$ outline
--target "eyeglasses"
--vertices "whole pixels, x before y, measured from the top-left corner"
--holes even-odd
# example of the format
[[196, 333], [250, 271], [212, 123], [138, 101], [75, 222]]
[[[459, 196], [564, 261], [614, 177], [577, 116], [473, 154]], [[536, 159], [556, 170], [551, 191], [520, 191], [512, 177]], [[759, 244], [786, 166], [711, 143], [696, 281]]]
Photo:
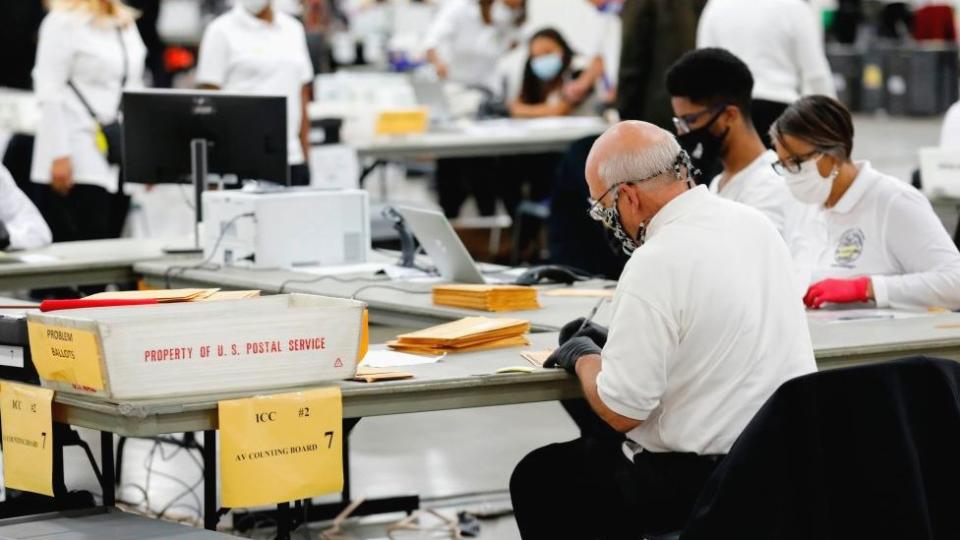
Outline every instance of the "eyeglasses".
[[802, 163], [814, 157], [824, 155], [820, 150], [815, 150], [799, 156], [792, 156], [785, 159], [779, 160], [771, 164], [773, 169], [780, 175], [784, 175], [786, 173], [796, 174], [800, 172]]
[[[704, 110], [686, 115], [672, 118], [673, 123], [678, 135], [683, 135], [689, 133], [694, 130], [691, 126], [704, 116], [709, 114], [713, 114], [717, 117], [729, 105], [725, 103], [721, 103]], [[715, 118], [710, 121], [713, 122]]]

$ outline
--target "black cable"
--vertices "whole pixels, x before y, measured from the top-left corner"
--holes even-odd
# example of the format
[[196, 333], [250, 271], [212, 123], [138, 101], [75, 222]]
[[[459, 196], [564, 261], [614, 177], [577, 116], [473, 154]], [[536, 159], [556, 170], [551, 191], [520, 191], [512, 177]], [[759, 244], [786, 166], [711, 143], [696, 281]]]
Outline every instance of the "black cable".
[[[241, 218], [248, 217], [252, 218], [256, 216], [252, 212], [237, 215], [232, 218], [221, 228], [221, 232], [213, 246], [209, 256], [204, 260], [198, 264], [189, 266], [171, 266], [165, 271], [164, 276], [165, 287], [169, 289], [171, 286], [171, 280], [173, 276], [173, 272], [179, 272], [178, 276], [183, 274], [183, 272], [193, 269], [201, 269], [209, 263], [216, 255], [218, 249], [222, 241], [233, 224]], [[220, 266], [216, 266], [217, 270]]]
[[412, 290], [394, 286], [375, 284], [371, 284], [355, 290], [351, 296], [351, 299], [356, 300], [360, 292], [371, 289], [385, 289], [397, 291], [412, 294], [432, 294], [432, 290]]
[[332, 275], [323, 275], [315, 278], [302, 279], [294, 278], [285, 281], [278, 287], [278, 294], [283, 294], [287, 286], [294, 283], [301, 284], [311, 284], [326, 280], [334, 281], [340, 283], [352, 283], [374, 281], [389, 281], [390, 277], [368, 277], [364, 276], [352, 278], [343, 278]]

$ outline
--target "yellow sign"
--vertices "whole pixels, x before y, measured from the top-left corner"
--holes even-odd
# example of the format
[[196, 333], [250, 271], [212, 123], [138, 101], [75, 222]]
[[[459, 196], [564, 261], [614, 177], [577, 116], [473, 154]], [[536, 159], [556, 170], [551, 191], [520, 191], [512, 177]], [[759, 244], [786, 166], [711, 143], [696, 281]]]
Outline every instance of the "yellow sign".
[[220, 454], [221, 494], [223, 507], [233, 508], [268, 505], [339, 492], [343, 490], [342, 444], [342, 404], [339, 386], [299, 392], [219, 402], [218, 411], [221, 447]]
[[397, 135], [416, 134], [426, 132], [428, 125], [428, 111], [424, 108], [400, 110], [385, 111], [379, 114], [376, 123], [375, 131], [377, 135]]
[[52, 481], [53, 464], [52, 457], [53, 440], [51, 404], [54, 392], [49, 389], [3, 381], [0, 385], [0, 427], [3, 433], [3, 453], [4, 482], [7, 487], [15, 489], [53, 496]]
[[33, 360], [40, 376], [47, 380], [69, 383], [87, 390], [103, 390], [105, 385], [101, 369], [100, 352], [97, 336], [94, 332], [73, 328], [47, 325], [28, 321], [28, 330]]

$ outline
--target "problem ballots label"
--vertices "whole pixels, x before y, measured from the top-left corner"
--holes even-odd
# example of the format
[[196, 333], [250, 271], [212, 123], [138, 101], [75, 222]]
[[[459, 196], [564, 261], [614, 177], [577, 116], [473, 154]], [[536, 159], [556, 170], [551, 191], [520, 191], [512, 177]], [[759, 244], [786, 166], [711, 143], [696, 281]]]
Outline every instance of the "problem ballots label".
[[105, 385], [101, 365], [101, 355], [97, 336], [94, 332], [61, 326], [54, 326], [28, 321], [28, 331], [32, 358], [39, 374], [43, 379], [68, 383], [81, 390], [103, 390]]

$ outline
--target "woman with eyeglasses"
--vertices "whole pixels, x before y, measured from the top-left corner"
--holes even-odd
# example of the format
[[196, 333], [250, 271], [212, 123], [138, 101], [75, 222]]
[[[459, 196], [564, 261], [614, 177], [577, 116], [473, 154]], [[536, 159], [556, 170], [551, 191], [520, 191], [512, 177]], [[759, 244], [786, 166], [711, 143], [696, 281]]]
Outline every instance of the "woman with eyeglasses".
[[875, 170], [868, 161], [852, 161], [854, 128], [850, 114], [840, 102], [825, 96], [808, 96], [791, 105], [769, 130], [779, 158], [772, 166], [784, 177], [793, 196], [810, 206], [811, 216], [807, 233], [812, 247], [812, 276], [804, 301], [809, 308], [818, 308], [829, 303], [842, 304], [874, 301], [878, 307], [917, 309], [937, 307], [960, 309], [960, 254], [925, 197], [907, 183]]

